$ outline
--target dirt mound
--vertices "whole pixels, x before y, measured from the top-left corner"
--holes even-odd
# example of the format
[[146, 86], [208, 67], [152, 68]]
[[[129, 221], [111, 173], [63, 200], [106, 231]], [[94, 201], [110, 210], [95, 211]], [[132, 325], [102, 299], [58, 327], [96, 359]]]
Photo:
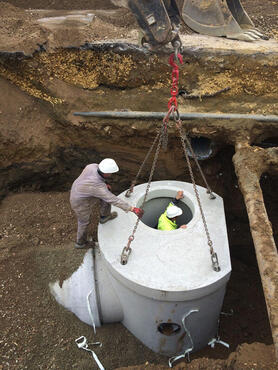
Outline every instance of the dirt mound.
[[254, 343], [250, 344], [244, 343], [237, 348], [236, 352], [232, 353], [229, 357], [226, 364], [228, 369], [238, 370], [247, 369], [254, 369], [259, 368], [257, 369], [273, 370], [277, 369], [277, 363], [273, 362], [274, 354], [274, 346], [267, 346], [262, 343]]
[[[79, 11], [74, 13], [74, 17], [67, 20], [66, 17], [71, 17], [72, 12], [55, 10], [38, 12], [33, 10], [27, 11], [25, 9], [19, 8], [5, 2], [0, 2], [0, 27], [2, 31], [0, 37], [0, 50], [4, 52], [20, 52], [26, 55], [31, 55], [38, 50], [46, 50], [50, 51], [62, 47], [79, 47], [87, 43], [93, 43], [102, 40], [106, 41], [116, 39], [124, 39], [127, 35], [134, 27], [135, 21], [133, 16], [126, 8], [116, 9], [112, 7], [108, 10], [101, 10], [99, 6], [96, 11], [90, 10], [90, 14], [94, 12], [91, 20], [85, 21], [81, 18], [86, 16], [88, 12], [83, 13]], [[44, 19], [56, 19], [57, 23], [50, 21], [41, 21], [42, 17]], [[134, 39], [137, 42], [137, 33]], [[79, 13], [80, 19], [76, 18]]]
[[[23, 1], [19, 0], [3, 0], [6, 2], [18, 7], [29, 9], [54, 9], [58, 10], [63, 9], [67, 10], [98, 9], [109, 10], [116, 9], [115, 2], [108, 0], [82, 0], [78, 1], [70, 0], [27, 0]], [[250, 17], [258, 28], [264, 32], [269, 36], [278, 39], [278, 26], [277, 22], [278, 2], [274, 1], [248, 0], [241, 0], [242, 4]], [[134, 18], [129, 14], [126, 18], [126, 16], [118, 18], [117, 22], [123, 23], [128, 22], [131, 20], [135, 23]]]
[[278, 24], [277, 20], [278, 8], [278, 1], [276, 0], [269, 1], [253, 0], [241, 0], [242, 4], [255, 25], [257, 27], [261, 30], [267, 35], [272, 38], [278, 39]]
[[[206, 370], [210, 369], [217, 370], [240, 370], [244, 369], [249, 370], [253, 370], [257, 369], [264, 370], [277, 370], [277, 364], [273, 361], [274, 355], [274, 350], [273, 346], [267, 346], [261, 343], [255, 343], [249, 344], [245, 343], [237, 347], [237, 350], [230, 355], [227, 360], [214, 360], [206, 358], [195, 359], [189, 363], [182, 361], [175, 363], [175, 370]], [[162, 365], [158, 366], [147, 362], [143, 365], [128, 367], [122, 367], [116, 370], [165, 370], [170, 368]]]
[[[87, 42], [92, 43], [102, 40], [106, 42], [109, 40], [122, 40], [138, 44], [138, 27], [135, 18], [131, 12], [124, 8], [118, 8], [109, 1], [86, 1], [80, 2], [72, 1], [28, 1], [23, 3], [20, 1], [15, 0], [7, 2], [3, 1], [0, 4], [0, 26], [2, 31], [0, 37], [0, 50], [7, 52], [22, 52], [28, 56], [38, 49], [46, 49], [49, 51], [61, 47], [79, 47]], [[277, 2], [266, 3], [262, 4], [257, 0], [251, 2], [246, 0], [246, 7], [251, 17], [254, 21], [255, 25], [271, 37], [278, 38], [278, 27], [275, 14], [277, 14], [278, 4]], [[46, 23], [38, 23], [38, 19], [42, 17], [59, 17], [64, 16], [78, 10], [80, 15], [82, 10], [87, 9], [94, 14], [93, 20], [86, 22], [74, 19], [64, 22], [62, 28], [59, 24], [56, 28]], [[22, 9], [23, 7], [30, 9], [27, 11]], [[37, 11], [33, 8], [38, 9], [46, 9]], [[15, 6], [22, 7], [17, 9]]]
[[0, 26], [1, 30], [0, 39], [0, 49], [13, 52], [25, 50], [26, 53], [32, 53], [34, 50], [39, 49], [39, 45], [43, 44], [46, 40], [47, 32], [34, 23], [34, 18], [35, 14], [29, 14], [22, 10], [4, 2], [0, 2]]

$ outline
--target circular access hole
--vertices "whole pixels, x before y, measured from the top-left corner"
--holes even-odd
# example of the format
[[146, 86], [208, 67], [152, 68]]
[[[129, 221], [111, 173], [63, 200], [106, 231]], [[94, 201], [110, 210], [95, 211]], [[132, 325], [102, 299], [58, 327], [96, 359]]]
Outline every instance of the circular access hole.
[[168, 336], [174, 335], [178, 333], [180, 331], [181, 327], [179, 324], [173, 323], [161, 323], [158, 327], [158, 331], [162, 334]]
[[[212, 143], [210, 139], [203, 137], [197, 137], [193, 138], [190, 138], [190, 142], [193, 150], [198, 160], [203, 160], [207, 159], [211, 156], [212, 152]], [[188, 147], [187, 153], [188, 151], [188, 155], [192, 158], [192, 154]]]
[[[148, 200], [145, 204], [144, 209], [144, 215], [141, 220], [146, 225], [153, 228], [157, 228], [159, 218], [165, 211], [170, 202], [173, 201], [173, 198], [167, 197], [159, 197]], [[177, 225], [180, 226], [184, 224], [188, 224], [193, 217], [192, 212], [188, 205], [181, 201], [176, 205], [183, 210], [183, 214], [177, 218]]]

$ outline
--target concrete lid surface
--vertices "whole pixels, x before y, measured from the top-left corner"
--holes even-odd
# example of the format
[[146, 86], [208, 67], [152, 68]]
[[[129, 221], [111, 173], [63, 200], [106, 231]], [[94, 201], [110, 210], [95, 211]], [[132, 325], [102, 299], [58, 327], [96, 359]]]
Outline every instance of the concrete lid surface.
[[[127, 265], [121, 265], [120, 258], [123, 247], [127, 245], [128, 238], [132, 233], [137, 218], [132, 212], [126, 213], [118, 208], [112, 209], [118, 212], [118, 218], [99, 226], [98, 237], [101, 252], [111, 273], [125, 284], [139, 290], [140, 294], [145, 294], [148, 289], [152, 292], [147, 295], [152, 296], [156, 295], [156, 291], [172, 293], [172, 297], [181, 297], [184, 292], [194, 291], [196, 296], [197, 290], [202, 290], [202, 294], [208, 294], [210, 290], [214, 290], [228, 280], [231, 271], [231, 267], [227, 234], [223, 202], [222, 198], [218, 196], [213, 200], [209, 199], [206, 189], [198, 186], [201, 201], [214, 249], [218, 256], [221, 272], [215, 272], [212, 268], [212, 264], [206, 235], [197, 201], [194, 192], [192, 184], [183, 182], [171, 181], [158, 181], [151, 184], [148, 199], [164, 196], [174, 197], [178, 190], [183, 190], [185, 196], [183, 200], [190, 208], [193, 214], [193, 218], [188, 224], [186, 229], [180, 229], [172, 231], [162, 231], [151, 228], [140, 221], [134, 240], [131, 244], [132, 250]], [[134, 187], [134, 192], [130, 198], [125, 198], [124, 193], [120, 194], [119, 197], [129, 201], [132, 206], [140, 206], [146, 189], [146, 184]]]

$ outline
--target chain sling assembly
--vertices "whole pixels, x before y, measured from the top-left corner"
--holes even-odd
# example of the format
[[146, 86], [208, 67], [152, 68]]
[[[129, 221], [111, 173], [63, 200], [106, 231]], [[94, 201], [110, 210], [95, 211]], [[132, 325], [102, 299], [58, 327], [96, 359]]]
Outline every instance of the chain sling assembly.
[[133, 192], [134, 187], [137, 183], [142, 171], [156, 144], [161, 134], [161, 132], [158, 132], [152, 144], [143, 161], [139, 169], [135, 178], [132, 182], [129, 189], [126, 191], [125, 196], [126, 197], [130, 197]]
[[[147, 160], [155, 146], [156, 142], [157, 145], [153, 160], [149, 177], [146, 189], [141, 208], [144, 208], [148, 195], [151, 183], [155, 169], [159, 154], [161, 147], [165, 138], [166, 133], [165, 129], [164, 120], [160, 130], [156, 136], [153, 143], [144, 160], [139, 170], [135, 180], [132, 183], [130, 188], [125, 195], [125, 196], [129, 197], [132, 192], [138, 178]], [[121, 264], [126, 265], [128, 261], [129, 256], [132, 250], [130, 246], [135, 237], [136, 230], [137, 230], [140, 219], [138, 216], [132, 233], [129, 237], [127, 245], [123, 249], [121, 256]]]
[[186, 160], [190, 175], [192, 184], [198, 204], [207, 238], [207, 243], [209, 247], [210, 251], [211, 258], [213, 270], [217, 272], [221, 270], [219, 263], [217, 254], [214, 250], [212, 241], [209, 233], [207, 224], [204, 213], [202, 207], [200, 198], [196, 184], [190, 161], [188, 154], [190, 152], [195, 162], [200, 173], [207, 188], [207, 193], [210, 194], [210, 199], [212, 200], [216, 198], [211, 189], [207, 181], [196, 156], [189, 140], [185, 132], [182, 131], [182, 123], [178, 109], [177, 95], [178, 95], [179, 67], [177, 63], [183, 64], [183, 60], [181, 54], [175, 50], [175, 53], [170, 56], [169, 64], [173, 67], [172, 74], [172, 80], [171, 97], [168, 102], [169, 116], [172, 114], [179, 134], [184, 155]]
[[[180, 139], [184, 155], [188, 166], [192, 184], [200, 211], [205, 231], [210, 252], [213, 270], [217, 272], [221, 271], [217, 255], [213, 248], [213, 244], [209, 233], [207, 224], [193, 173], [188, 154], [190, 152], [194, 160], [203, 180], [206, 185], [207, 192], [212, 200], [216, 198], [211, 189], [200, 166], [200, 165], [189, 140], [185, 132], [182, 131], [182, 122], [179, 115], [177, 98], [178, 94], [179, 70], [178, 63], [182, 64], [183, 60], [182, 56], [179, 52], [179, 46], [178, 44], [174, 51], [176, 52], [170, 55], [169, 63], [172, 67], [172, 76], [171, 97], [168, 102], [168, 112], [164, 118], [161, 128], [157, 134], [139, 169], [137, 174], [130, 187], [125, 194], [126, 197], [130, 197], [136, 184], [147, 161], [156, 146], [156, 148], [149, 177], [144, 197], [141, 208], [144, 208], [148, 195], [153, 175], [156, 165], [161, 147], [165, 150], [167, 149], [168, 137], [168, 126], [171, 115], [173, 116]], [[121, 256], [121, 264], [123, 265], [127, 264], [131, 251], [131, 244], [135, 237], [135, 235], [140, 219], [138, 216], [132, 234], [129, 236], [127, 244], [123, 249]]]
[[[196, 162], [199, 163], [195, 155], [188, 139], [186, 135], [182, 131], [182, 124], [180, 119], [177, 119], [176, 126], [178, 131], [182, 146], [184, 155], [189, 169], [191, 180], [194, 190], [195, 194], [198, 204], [202, 219], [202, 220], [207, 238], [207, 243], [209, 247], [210, 251], [213, 270], [217, 272], [221, 271], [218, 259], [217, 254], [214, 250], [212, 241], [209, 233], [207, 224], [204, 213], [202, 207], [200, 198], [193, 173], [188, 154], [188, 151], [186, 145], [188, 145], [190, 151]], [[206, 181], [207, 189], [207, 193], [209, 193], [212, 200], [216, 198], [212, 192]]]

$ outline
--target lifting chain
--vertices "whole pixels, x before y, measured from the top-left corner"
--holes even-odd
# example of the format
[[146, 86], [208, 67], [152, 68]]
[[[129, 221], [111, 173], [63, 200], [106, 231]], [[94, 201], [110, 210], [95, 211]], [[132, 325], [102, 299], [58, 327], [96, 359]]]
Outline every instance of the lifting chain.
[[[201, 215], [207, 238], [207, 242], [210, 249], [211, 258], [213, 270], [217, 272], [221, 271], [217, 255], [213, 248], [213, 244], [211, 240], [201, 203], [200, 198], [193, 173], [188, 154], [188, 148], [193, 157], [207, 188], [207, 191], [210, 195], [210, 199], [215, 199], [215, 196], [212, 192], [208, 184], [189, 140], [186, 134], [182, 132], [182, 124], [178, 110], [178, 104], [177, 100], [179, 75], [179, 67], [176, 62], [182, 64], [183, 62], [182, 56], [179, 52], [178, 45], [176, 46], [175, 53], [170, 56], [169, 62], [172, 67], [172, 78], [171, 97], [168, 102], [168, 112], [163, 120], [163, 121], [160, 131], [155, 138], [152, 145], [139, 169], [135, 179], [124, 196], [129, 197], [133, 191], [133, 189], [136, 184], [144, 166], [158, 141], [145, 193], [141, 208], [143, 208], [147, 199], [153, 175], [161, 147], [166, 151], [168, 139], [168, 126], [169, 120], [172, 114], [176, 123], [176, 127], [178, 131], [186, 161], [189, 169], [191, 179]], [[132, 233], [129, 237], [127, 245], [123, 249], [121, 256], [121, 264], [123, 265], [127, 264], [129, 256], [132, 250], [130, 246], [135, 237], [135, 235], [140, 219], [138, 217]]]
[[[177, 99], [179, 88], [178, 90], [179, 74], [179, 67], [177, 63], [183, 64], [183, 59], [181, 54], [179, 53], [180, 49], [180, 43], [176, 42], [174, 45], [175, 49], [175, 53], [170, 56], [169, 63], [173, 68], [172, 71], [172, 78], [171, 97], [168, 102], [168, 108], [169, 110], [167, 115], [164, 120], [168, 122], [171, 115], [173, 115], [175, 121], [180, 120], [178, 109], [178, 104]], [[197, 158], [189, 140], [186, 134], [184, 132], [184, 138], [197, 166], [205, 184], [207, 188], [207, 191], [210, 195], [210, 199], [215, 199], [215, 195], [213, 194], [211, 189], [200, 166]]]
[[[198, 204], [202, 219], [206, 234], [207, 238], [207, 243], [210, 249], [211, 258], [213, 269], [214, 271], [218, 272], [221, 270], [219, 264], [217, 255], [213, 248], [213, 244], [211, 240], [206, 221], [204, 213], [202, 207], [199, 195], [192, 169], [189, 158], [187, 149], [182, 130], [182, 123], [179, 117], [178, 111], [176, 109], [176, 111], [178, 118], [175, 116], [177, 130], [178, 130], [183, 150], [189, 170], [191, 179]], [[189, 146], [191, 153], [193, 153], [193, 149]], [[214, 197], [210, 199], [215, 199], [215, 196], [211, 193]], [[187, 142], [188, 144], [188, 140], [187, 138]]]
[[182, 55], [175, 50], [175, 53], [170, 55], [169, 64], [173, 67], [172, 72], [172, 82], [171, 93], [171, 97], [168, 102], [168, 109], [170, 110], [173, 105], [177, 110], [178, 105], [177, 100], [178, 92], [179, 92], [178, 88], [179, 74], [179, 67], [177, 63], [183, 64], [183, 60]]
[[[190, 151], [192, 156], [193, 157], [196, 164], [202, 177], [204, 182], [206, 185], [207, 189], [207, 193], [210, 194], [210, 199], [216, 199], [216, 197], [213, 193], [210, 187], [202, 170], [198, 160], [192, 147], [190, 141], [187, 136], [185, 132], [183, 132], [183, 137], [186, 142], [186, 144]], [[181, 124], [181, 121], [180, 122]]]
[[177, 95], [178, 95], [179, 68], [178, 63], [182, 64], [183, 60], [182, 56], [179, 52], [179, 45], [177, 44], [175, 49], [175, 53], [170, 56], [169, 64], [173, 67], [172, 74], [172, 80], [171, 97], [168, 102], [168, 107], [169, 111], [167, 115], [169, 121], [170, 114], [171, 116], [172, 114], [175, 121], [177, 129], [178, 129], [184, 154], [186, 159], [190, 174], [191, 179], [193, 186], [195, 194], [199, 207], [207, 238], [208, 245], [210, 250], [212, 265], [214, 271], [219, 272], [220, 268], [217, 255], [213, 248], [213, 244], [211, 240], [206, 221], [202, 207], [198, 191], [190, 162], [186, 145], [187, 145], [194, 159], [204, 181], [207, 187], [207, 191], [210, 195], [210, 199], [215, 199], [215, 196], [212, 192], [208, 184], [194, 152], [190, 142], [185, 133], [183, 136], [182, 129], [182, 125], [179, 114], [178, 109]]
[[[147, 185], [143, 201], [141, 206], [139, 207], [143, 209], [148, 195], [152, 179], [156, 165], [160, 150], [163, 140], [165, 132], [164, 123], [164, 121], [161, 128], [161, 129], [157, 136], [157, 139], [159, 138], [152, 165]], [[134, 240], [136, 231], [137, 230], [140, 219], [138, 217], [132, 233], [129, 237], [127, 245], [124, 247], [121, 256], [121, 263], [122, 265], [126, 265], [128, 261], [129, 256], [132, 250], [130, 246], [132, 241]], [[157, 141], [155, 138], [154, 144]]]
[[171, 105], [168, 112], [164, 118], [163, 121], [163, 132], [162, 147], [165, 152], [167, 150], [168, 140], [168, 128], [169, 120], [171, 116], [176, 109], [177, 108], [173, 105]]
[[135, 178], [132, 182], [130, 186], [130, 187], [125, 194], [125, 197], [130, 197], [133, 192], [134, 187], [137, 183], [140, 175], [149, 157], [152, 152], [159, 137], [161, 133], [159, 131], [156, 136], [152, 144], [143, 161], [139, 169]]

